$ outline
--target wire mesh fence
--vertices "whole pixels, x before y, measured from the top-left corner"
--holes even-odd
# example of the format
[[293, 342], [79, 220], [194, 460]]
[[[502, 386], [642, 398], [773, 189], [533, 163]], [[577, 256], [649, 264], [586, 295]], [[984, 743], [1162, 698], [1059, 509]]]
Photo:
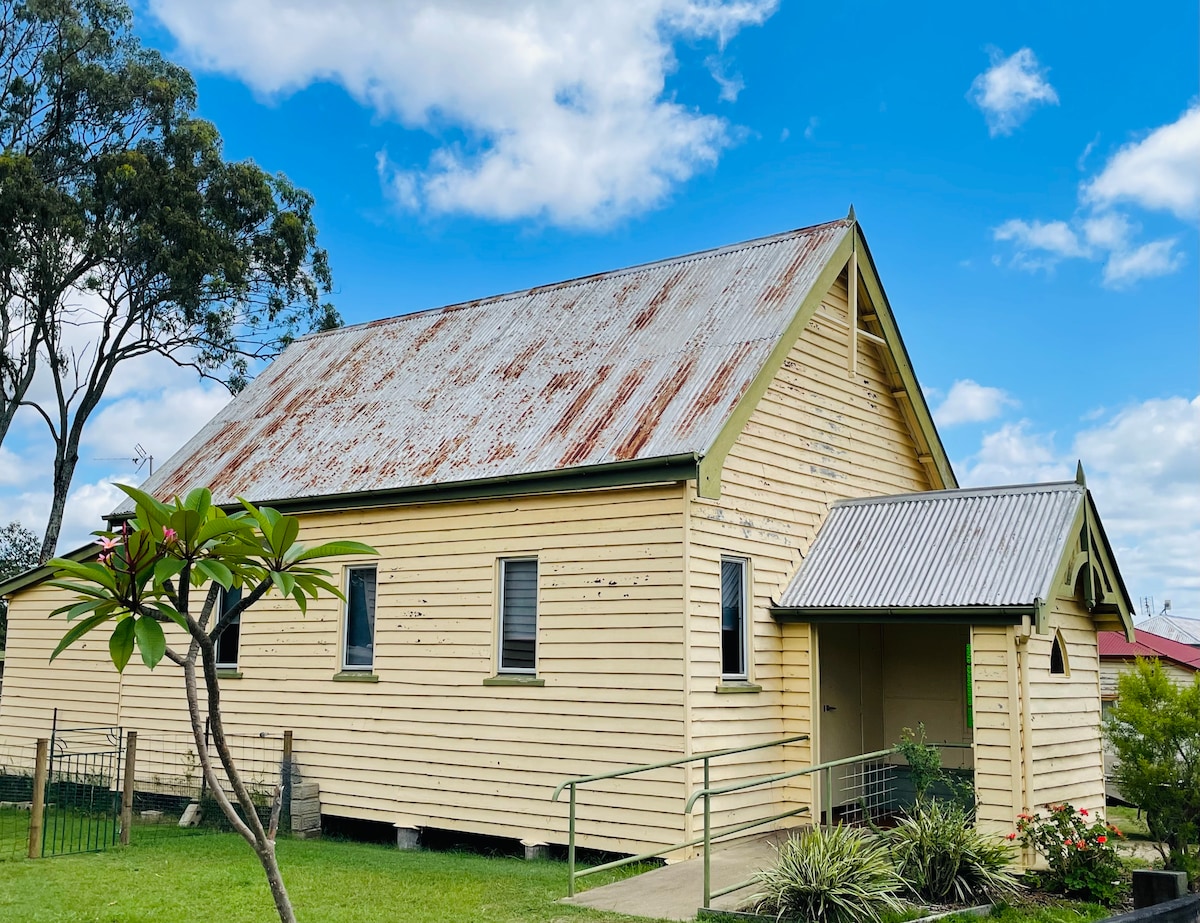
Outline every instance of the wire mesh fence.
[[[169, 837], [227, 831], [231, 828], [204, 776], [193, 736], [189, 734], [138, 735], [136, 745], [130, 839], [135, 842], [158, 837]], [[226, 735], [235, 767], [249, 792], [260, 820], [267, 825], [277, 786], [284, 784], [284, 808], [292, 767], [285, 765], [285, 735], [264, 733], [256, 735]], [[217, 775], [221, 790], [232, 804], [237, 805], [237, 799], [225, 773], [218, 766]], [[210, 738], [209, 748], [215, 762], [216, 752]], [[238, 816], [245, 816], [238, 806]]]
[[878, 760], [863, 760], [838, 767], [833, 773], [832, 778], [834, 786], [834, 820], [850, 825], [862, 825], [875, 822], [895, 812], [899, 806], [897, 785], [899, 766]]
[[27, 742], [13, 741], [0, 744], [0, 861], [22, 858], [28, 856], [29, 829], [33, 797], [34, 779], [36, 763], [36, 744], [32, 741]]

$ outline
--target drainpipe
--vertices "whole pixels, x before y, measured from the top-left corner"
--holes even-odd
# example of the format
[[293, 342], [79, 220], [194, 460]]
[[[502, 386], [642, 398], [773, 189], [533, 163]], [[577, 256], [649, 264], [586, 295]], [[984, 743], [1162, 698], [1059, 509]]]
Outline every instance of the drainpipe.
[[[1033, 743], [1028, 647], [1031, 630], [1031, 618], [1025, 615], [1015, 637], [1021, 701], [1022, 810], [1032, 814], [1035, 799], [1034, 778]], [[1028, 867], [1033, 856], [1027, 855], [1023, 864]]]

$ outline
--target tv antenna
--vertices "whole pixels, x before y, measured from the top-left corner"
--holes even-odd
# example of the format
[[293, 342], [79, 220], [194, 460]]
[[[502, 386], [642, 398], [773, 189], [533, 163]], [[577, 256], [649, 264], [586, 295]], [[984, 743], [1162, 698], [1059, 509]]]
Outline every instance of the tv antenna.
[[131, 460], [127, 456], [117, 457], [99, 457], [94, 460], [125, 461], [129, 461], [136, 465], [135, 471], [140, 472], [144, 465], [148, 465], [148, 475], [153, 476], [154, 456], [148, 453], [146, 449], [138, 442], [134, 448], [135, 455]]

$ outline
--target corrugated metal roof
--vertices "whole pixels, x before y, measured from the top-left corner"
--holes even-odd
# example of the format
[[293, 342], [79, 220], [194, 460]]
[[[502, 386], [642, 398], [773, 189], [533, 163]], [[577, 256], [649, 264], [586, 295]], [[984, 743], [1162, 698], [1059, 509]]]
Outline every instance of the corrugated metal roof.
[[1136, 628], [1136, 642], [1129, 642], [1121, 632], [1108, 631], [1098, 632], [1098, 647], [1101, 658], [1127, 659], [1136, 657], [1165, 658], [1194, 670], [1200, 670], [1200, 648], [1157, 635], [1141, 628]]
[[1137, 631], [1147, 631], [1187, 645], [1200, 645], [1200, 620], [1174, 616], [1158, 615], [1145, 620], [1137, 625]]
[[1073, 482], [1009, 487], [942, 491], [835, 502], [802, 566], [780, 600], [778, 608], [848, 608], [861, 609], [1030, 606], [1036, 598], [1048, 599], [1051, 580], [1069, 537], [1070, 529], [1086, 489]]
[[312, 335], [294, 343], [145, 483], [144, 488], [163, 498], [205, 484], [223, 504], [240, 495], [259, 502], [454, 483], [707, 451], [854, 221], [846, 219], [733, 246], [501, 296]]

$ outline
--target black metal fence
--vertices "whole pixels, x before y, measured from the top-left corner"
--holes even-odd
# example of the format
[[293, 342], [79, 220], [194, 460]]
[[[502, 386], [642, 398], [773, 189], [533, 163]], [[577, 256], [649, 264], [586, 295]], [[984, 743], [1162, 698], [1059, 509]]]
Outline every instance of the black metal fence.
[[123, 746], [120, 728], [109, 727], [60, 729], [55, 727], [50, 741], [41, 850], [43, 857], [103, 850], [117, 842], [119, 833]]
[[[115, 844], [224, 831], [232, 829], [203, 773], [192, 734], [122, 734], [121, 728], [59, 728], [56, 719], [49, 739], [0, 743], [0, 860], [36, 858], [102, 850]], [[289, 830], [290, 789], [296, 774], [291, 755], [291, 733], [227, 736], [227, 742], [260, 821], [267, 826], [277, 793], [281, 804], [280, 830]], [[224, 771], [217, 768], [217, 784], [231, 804], [238, 804]], [[236, 814], [246, 817], [239, 806]]]

